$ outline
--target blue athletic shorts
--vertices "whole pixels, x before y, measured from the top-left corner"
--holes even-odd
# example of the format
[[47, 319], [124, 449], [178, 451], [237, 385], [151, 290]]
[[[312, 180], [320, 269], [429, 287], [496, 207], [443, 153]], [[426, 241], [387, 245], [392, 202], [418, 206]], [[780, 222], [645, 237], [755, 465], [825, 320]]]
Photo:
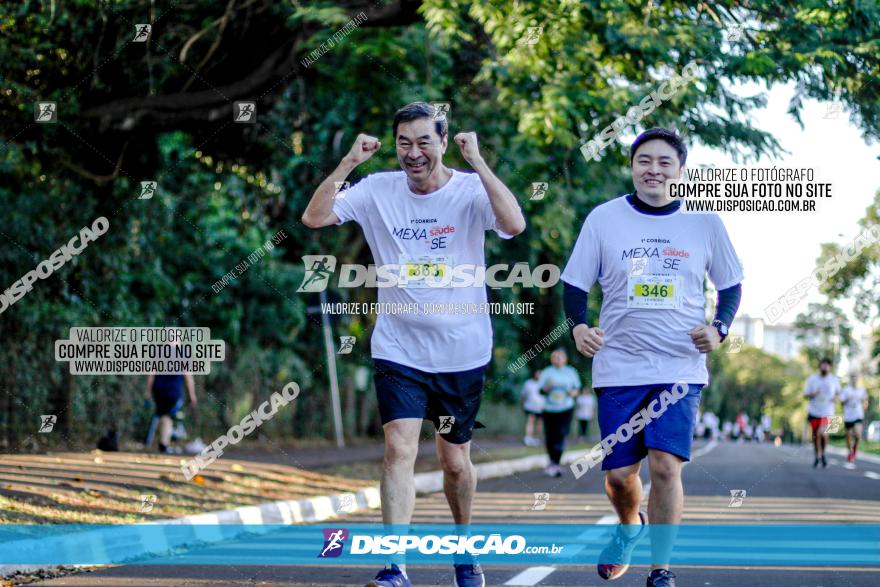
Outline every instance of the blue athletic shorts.
[[475, 421], [482, 397], [486, 366], [460, 372], [430, 373], [383, 359], [374, 359], [374, 380], [382, 424], [402, 418], [419, 418], [431, 420], [443, 439], [454, 444], [463, 444], [471, 440], [473, 428], [484, 427]]
[[[617, 433], [619, 441], [610, 447], [611, 453], [605, 455], [602, 464], [602, 471], [625, 467], [641, 461], [648, 453], [648, 448], [657, 449], [675, 455], [686, 461], [690, 460], [691, 445], [702, 384], [688, 384], [687, 394], [676, 401], [668, 401], [665, 411], [659, 414], [661, 406], [661, 391], [671, 391], [674, 384], [655, 384], [651, 385], [603, 387], [595, 389], [598, 400], [598, 417], [602, 440]], [[645, 407], [650, 420], [640, 431], [634, 433], [630, 420]]]

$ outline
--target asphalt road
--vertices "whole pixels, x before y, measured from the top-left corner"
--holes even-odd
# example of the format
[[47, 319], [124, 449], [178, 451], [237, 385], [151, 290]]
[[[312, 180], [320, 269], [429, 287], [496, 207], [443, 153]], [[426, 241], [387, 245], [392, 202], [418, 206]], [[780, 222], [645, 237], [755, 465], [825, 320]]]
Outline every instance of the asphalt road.
[[[684, 471], [686, 523], [741, 524], [747, 523], [880, 524], [880, 464], [862, 461], [855, 469], [846, 468], [844, 458], [831, 456], [827, 470], [813, 469], [811, 449], [804, 447], [722, 443], [701, 449]], [[595, 470], [576, 481], [569, 472], [561, 479], [546, 478], [540, 470], [480, 482], [475, 507], [475, 523], [614, 523], [614, 516], [604, 493], [601, 475]], [[360, 586], [367, 582], [378, 569], [354, 566], [181, 566], [131, 565], [95, 571], [36, 583], [50, 586], [153, 587], [213, 587], [239, 585], [293, 586]], [[740, 567], [690, 566], [674, 568], [680, 586], [706, 586], [855, 587], [880, 585], [880, 567]], [[487, 585], [591, 586], [608, 584], [597, 577], [594, 566], [527, 567], [486, 565]], [[418, 498], [414, 522], [450, 523], [449, 511], [442, 493]], [[451, 567], [410, 567], [408, 571], [414, 586], [451, 585]], [[612, 584], [616, 587], [644, 585], [648, 568], [633, 566], [625, 576]], [[348, 517], [351, 522], [380, 522], [379, 512], [369, 512]], [[747, 492], [740, 507], [730, 507], [730, 490], [743, 490]], [[543, 509], [533, 510], [535, 492], [546, 492], [551, 495]], [[646, 465], [642, 475], [647, 482]]]

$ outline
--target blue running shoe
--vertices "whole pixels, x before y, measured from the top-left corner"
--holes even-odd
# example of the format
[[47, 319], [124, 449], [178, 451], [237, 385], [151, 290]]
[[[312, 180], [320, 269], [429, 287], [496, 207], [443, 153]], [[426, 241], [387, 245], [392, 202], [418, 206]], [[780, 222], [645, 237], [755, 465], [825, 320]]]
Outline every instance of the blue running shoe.
[[454, 567], [454, 587], [485, 587], [485, 578], [480, 564], [456, 564]]
[[619, 524], [611, 541], [600, 554], [597, 569], [599, 576], [604, 579], [609, 580], [617, 579], [627, 571], [630, 565], [631, 555], [638, 541], [643, 537], [647, 530], [647, 517], [643, 512], [638, 513], [643, 526], [635, 536], [629, 536]]
[[380, 571], [373, 580], [368, 583], [365, 587], [411, 587], [411, 583], [407, 577], [399, 568], [396, 564], [392, 564], [390, 568], [385, 568]]

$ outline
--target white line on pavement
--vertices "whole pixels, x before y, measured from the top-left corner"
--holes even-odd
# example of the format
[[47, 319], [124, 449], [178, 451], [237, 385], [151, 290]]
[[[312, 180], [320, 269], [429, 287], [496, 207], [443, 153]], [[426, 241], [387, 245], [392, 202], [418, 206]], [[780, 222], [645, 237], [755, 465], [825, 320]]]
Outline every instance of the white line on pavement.
[[528, 568], [506, 582], [504, 585], [513, 586], [531, 586], [536, 584], [555, 571], [555, 567], [549, 566], [537, 566]]
[[[509, 580], [503, 585], [520, 586], [531, 586], [536, 584], [544, 579], [555, 571], [557, 567], [547, 566], [538, 566], [536, 567], [529, 567]], [[693, 453], [692, 459], [704, 456], [718, 445], [717, 441], [713, 440]], [[602, 517], [595, 522], [596, 525], [610, 525], [617, 524], [619, 521], [617, 514], [609, 514]], [[585, 548], [584, 544], [568, 544], [564, 546], [564, 550], [568, 556], [573, 556]], [[643, 494], [645, 500], [650, 493], [651, 485], [650, 481], [643, 485]]]
[[877, 473], [872, 471], [865, 471], [864, 474], [865, 477], [873, 479], [880, 479], [880, 474]]

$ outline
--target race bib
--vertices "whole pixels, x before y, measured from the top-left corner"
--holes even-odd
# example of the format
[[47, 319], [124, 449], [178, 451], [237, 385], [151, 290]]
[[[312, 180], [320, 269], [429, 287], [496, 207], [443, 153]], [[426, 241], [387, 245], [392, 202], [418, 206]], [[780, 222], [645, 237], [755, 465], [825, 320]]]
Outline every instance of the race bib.
[[627, 308], [661, 309], [677, 309], [681, 308], [682, 286], [682, 276], [644, 275], [628, 276], [628, 287]]
[[398, 286], [406, 288], [452, 287], [452, 259], [446, 255], [424, 255], [412, 257], [405, 255], [400, 255], [399, 259], [400, 271]]
[[566, 395], [565, 391], [559, 390], [553, 390], [549, 395], [549, 400], [551, 403], [558, 404], [564, 402]]

